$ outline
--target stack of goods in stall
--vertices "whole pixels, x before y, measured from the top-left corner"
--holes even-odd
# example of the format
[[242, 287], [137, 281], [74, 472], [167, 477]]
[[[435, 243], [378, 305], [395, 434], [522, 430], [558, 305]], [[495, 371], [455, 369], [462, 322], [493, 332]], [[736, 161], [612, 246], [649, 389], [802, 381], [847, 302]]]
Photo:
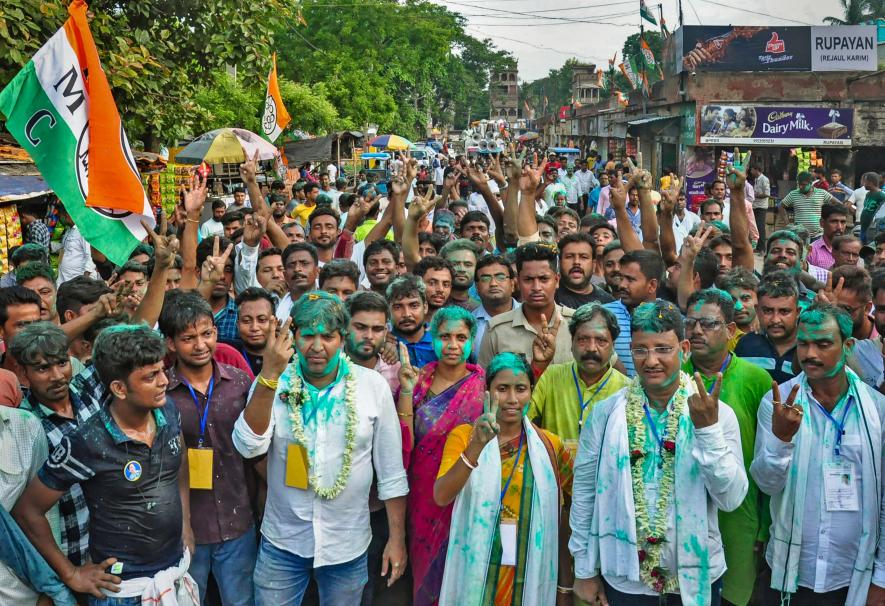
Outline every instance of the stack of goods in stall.
[[179, 197], [179, 193], [182, 188], [189, 185], [193, 167], [169, 163], [164, 171], [158, 174], [159, 200], [162, 207], [167, 216], [172, 216]]
[[5, 273], [9, 271], [9, 249], [13, 247], [22, 245], [22, 229], [18, 213], [17, 208], [14, 204], [0, 206], [0, 272]]
[[821, 154], [815, 150], [805, 150], [802, 148], [796, 148], [791, 150], [791, 155], [795, 155], [797, 158], [797, 172], [809, 172], [816, 167], [823, 167], [823, 158]]
[[728, 167], [733, 164], [733, 152], [729, 152], [722, 150], [717, 163], [717, 180], [725, 181]]

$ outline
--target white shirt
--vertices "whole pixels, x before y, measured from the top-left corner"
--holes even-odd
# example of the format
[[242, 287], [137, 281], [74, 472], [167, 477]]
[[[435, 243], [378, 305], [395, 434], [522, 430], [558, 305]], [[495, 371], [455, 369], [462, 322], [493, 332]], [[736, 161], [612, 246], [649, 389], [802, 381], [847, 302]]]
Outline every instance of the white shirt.
[[[35, 476], [48, 455], [47, 441], [40, 421], [31, 413], [21, 410], [0, 406], [0, 506], [9, 511], [13, 507], [31, 479]], [[38, 595], [30, 586], [18, 578], [6, 564], [0, 562], [0, 604], [36, 604]]]
[[214, 219], [214, 217], [211, 217], [200, 226], [199, 231], [200, 240], [204, 240], [216, 236], [222, 237], [224, 234], [224, 227], [222, 223]]
[[759, 174], [753, 185], [754, 191], [754, 208], [767, 208], [770, 195], [770, 183], [768, 178], [763, 174]]
[[434, 169], [434, 181], [435, 185], [444, 185], [444, 167], [440, 166]]
[[[815, 447], [809, 449], [807, 488], [803, 500], [801, 551], [798, 570], [798, 585], [820, 593], [847, 587], [850, 583], [863, 527], [863, 515], [862, 506], [853, 512], [844, 511], [830, 512], [824, 506], [824, 466], [834, 461], [836, 425], [826, 417], [808, 388], [807, 399], [796, 397], [803, 407], [803, 423], [809, 423], [814, 436]], [[796, 436], [793, 442], [783, 442], [772, 433], [771, 424], [773, 405], [768, 394], [760, 403], [755, 453], [750, 472], [762, 491], [772, 496], [783, 490], [792, 466]], [[847, 416], [841, 447], [841, 458], [854, 464], [858, 502], [862, 505], [862, 483], [874, 478], [862, 478], [862, 440], [867, 440], [856, 400]], [[801, 382], [803, 374], [780, 386], [782, 402], [794, 385]], [[833, 411], [835, 419], [841, 421], [844, 402]], [[879, 525], [879, 513], [866, 512], [868, 516], [875, 516], [875, 523]], [[771, 565], [771, 544], [765, 556]], [[880, 408], [880, 417], [885, 423], [885, 412]], [[872, 436], [878, 441], [882, 436]]]
[[578, 180], [579, 184], [579, 195], [587, 194], [595, 188], [598, 182], [593, 172], [589, 170], [579, 170], [574, 173]]
[[859, 224], [864, 205], [865, 199], [869, 191], [865, 186], [862, 186], [855, 190], [848, 200], [855, 206], [855, 222]]
[[63, 254], [59, 263], [57, 286], [76, 277], [88, 274], [95, 275], [96, 269], [91, 254], [91, 248], [75, 225], [67, 228], [62, 239]]
[[673, 222], [673, 229], [677, 247], [677, 254], [681, 248], [683, 239], [689, 235], [692, 229], [701, 223], [701, 218], [696, 214], [686, 209], [685, 217], [680, 219], [678, 215], [674, 211]]
[[[337, 498], [328, 500], [319, 497], [309, 488], [305, 490], [285, 486], [287, 448], [293, 442], [288, 406], [275, 396], [268, 430], [261, 436], [253, 432], [241, 413], [234, 426], [233, 441], [238, 452], [248, 459], [268, 452], [268, 488], [262, 534], [274, 546], [305, 558], [314, 558], [314, 567], [338, 564], [351, 561], [366, 551], [372, 536], [369, 518], [369, 493], [373, 478], [377, 477], [378, 496], [382, 501], [406, 495], [408, 491], [407, 476], [403, 466], [401, 432], [390, 388], [386, 380], [375, 371], [351, 363], [349, 367], [356, 380], [356, 402], [358, 422], [349, 479], [343, 491]], [[305, 428], [309, 451], [316, 448], [318, 455], [325, 448], [344, 449], [346, 416], [343, 412], [347, 379], [342, 379], [332, 389], [330, 396], [339, 400], [342, 413], [327, 419], [321, 410]], [[340, 468], [341, 459], [341, 455], [328, 457], [326, 465], [318, 464], [321, 485], [326, 486], [333, 482]], [[288, 369], [281, 378], [281, 383], [287, 381]]]
[[330, 181], [333, 182], [337, 179], [338, 169], [336, 165], [331, 163], [327, 166], [326, 170], [330, 178]]
[[276, 318], [282, 323], [290, 317], [291, 309], [294, 302], [292, 301], [291, 294], [287, 292], [284, 297], [281, 298], [277, 305], [276, 312]]

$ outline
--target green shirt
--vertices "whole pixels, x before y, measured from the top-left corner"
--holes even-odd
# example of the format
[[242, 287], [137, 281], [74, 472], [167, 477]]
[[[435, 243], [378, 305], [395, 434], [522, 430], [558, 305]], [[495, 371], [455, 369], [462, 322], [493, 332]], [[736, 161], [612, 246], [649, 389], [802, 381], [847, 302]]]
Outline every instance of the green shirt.
[[[630, 379], [612, 367], [596, 384], [587, 386], [581, 377], [575, 362], [551, 364], [541, 376], [533, 392], [527, 415], [529, 419], [534, 421], [541, 427], [558, 435], [574, 456], [580, 432], [579, 417], [586, 420], [595, 404], [608, 398], [628, 385]], [[582, 414], [578, 391], [575, 386], [575, 376], [577, 380], [584, 406]]]
[[[750, 475], [749, 469], [753, 459], [757, 422], [757, 413], [761, 400], [771, 389], [771, 379], [768, 372], [733, 354], [723, 376], [719, 399], [730, 406], [736, 415], [740, 432], [743, 459], [749, 483], [747, 495], [743, 503], [733, 512], [719, 512], [719, 523], [726, 559], [727, 571], [723, 579], [722, 598], [739, 606], [745, 606], [750, 600], [756, 577], [756, 560], [755, 543], [767, 538], [770, 515], [767, 511], [767, 502]], [[693, 376], [695, 369], [690, 359], [683, 364], [683, 370]], [[706, 389], [710, 389], [716, 376], [709, 378], [702, 376]]]

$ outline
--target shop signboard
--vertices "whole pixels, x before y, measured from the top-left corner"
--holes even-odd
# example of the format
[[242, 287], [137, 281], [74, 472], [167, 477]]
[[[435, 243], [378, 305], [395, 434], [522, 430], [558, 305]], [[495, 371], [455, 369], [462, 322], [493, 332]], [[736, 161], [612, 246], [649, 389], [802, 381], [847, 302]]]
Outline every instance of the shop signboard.
[[682, 172], [685, 176], [686, 186], [685, 190], [687, 206], [692, 212], [697, 212], [701, 202], [706, 199], [705, 186], [713, 182], [716, 177], [716, 170], [715, 160], [712, 149], [699, 146], [694, 146], [686, 149], [684, 166]]
[[812, 62], [811, 69], [816, 72], [833, 71], [876, 71], [878, 62], [877, 49], [877, 28], [874, 24], [867, 26], [819, 26], [811, 27]]
[[758, 72], [781, 71], [877, 71], [877, 27], [872, 25], [826, 26], [722, 26], [688, 25], [681, 28], [674, 37], [674, 47], [665, 57], [675, 63], [675, 72], [722, 72], [747, 71]]
[[699, 115], [699, 143], [706, 145], [747, 145], [850, 147], [853, 127], [853, 110], [841, 107], [808, 107], [743, 105], [724, 103], [710, 103], [701, 107]]

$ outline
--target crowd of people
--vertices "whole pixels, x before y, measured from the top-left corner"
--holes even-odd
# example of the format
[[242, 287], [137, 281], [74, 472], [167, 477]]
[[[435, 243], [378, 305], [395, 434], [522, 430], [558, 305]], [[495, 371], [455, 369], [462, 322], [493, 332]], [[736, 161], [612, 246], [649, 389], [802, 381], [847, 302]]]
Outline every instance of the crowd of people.
[[441, 158], [430, 168], [402, 156], [387, 184], [330, 170], [262, 190], [257, 160], [244, 162], [231, 204], [209, 197], [204, 179], [195, 176], [174, 212], [117, 268], [86, 243], [61, 207], [66, 232], [56, 272], [39, 212], [26, 216], [25, 245], [11, 253], [12, 271], [0, 281], [0, 483], [0, 605], [118, 606], [595, 605], [885, 605], [883, 469], [885, 411], [882, 334], [885, 330], [885, 234], [867, 233], [883, 200], [880, 175], [863, 175], [864, 196], [832, 195], [807, 172], [779, 203], [791, 224], [765, 235], [769, 188], [761, 169], [740, 153], [695, 213], [675, 173], [661, 183], [632, 158], [604, 162], [595, 152], [579, 162], [511, 149], [500, 155]]

